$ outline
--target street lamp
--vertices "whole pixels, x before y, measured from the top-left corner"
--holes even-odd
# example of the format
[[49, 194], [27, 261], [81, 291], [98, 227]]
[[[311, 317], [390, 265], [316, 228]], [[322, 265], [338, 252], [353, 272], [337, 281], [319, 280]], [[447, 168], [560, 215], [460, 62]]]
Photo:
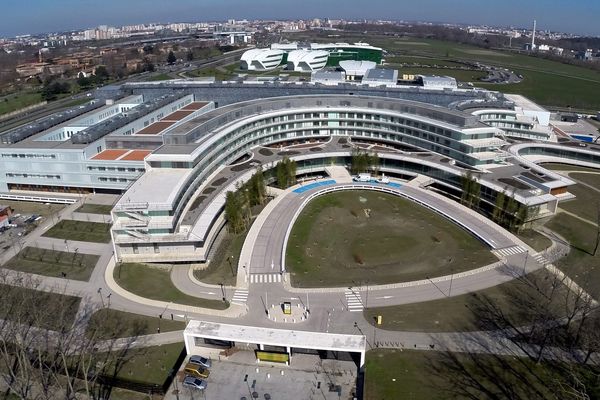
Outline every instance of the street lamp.
[[222, 293], [222, 299], [224, 303], [226, 300], [225, 288], [223, 283], [220, 283], [220, 285]]

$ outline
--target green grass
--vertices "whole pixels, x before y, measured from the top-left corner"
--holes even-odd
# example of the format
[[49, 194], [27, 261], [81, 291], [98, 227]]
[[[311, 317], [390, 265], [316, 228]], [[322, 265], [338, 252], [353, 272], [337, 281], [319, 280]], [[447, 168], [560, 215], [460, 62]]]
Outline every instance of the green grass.
[[550, 239], [543, 235], [538, 232], [530, 229], [518, 233], [518, 237], [535, 250], [540, 252], [550, 247], [552, 243]]
[[596, 227], [589, 224], [583, 223], [575, 218], [565, 214], [559, 213], [548, 222], [546, 226], [564, 237], [572, 246], [568, 256], [553, 263], [567, 275], [596, 298], [600, 293], [600, 252], [595, 256], [591, 255], [594, 249], [597, 231]]
[[219, 309], [225, 309], [229, 305], [219, 300], [212, 300], [195, 297], [187, 295], [181, 292], [175, 287], [170, 278], [170, 274], [168, 270], [158, 268], [142, 264], [132, 264], [121, 264], [116, 267], [114, 271], [114, 277], [117, 283], [125, 289], [139, 296], [155, 300], [208, 308]]
[[[309, 287], [347, 286], [368, 280], [370, 284], [384, 284], [422, 279], [473, 269], [498, 261], [487, 248], [464, 230], [438, 215], [410, 201], [391, 195], [366, 191], [345, 191], [319, 197], [311, 202], [303, 211], [293, 227], [287, 247], [286, 262], [294, 286]], [[371, 210], [368, 219], [365, 210]]]
[[[395, 331], [436, 332], [459, 332], [480, 330], [474, 309], [479, 305], [482, 299], [490, 299], [502, 309], [507, 317], [517, 325], [530, 323], [532, 316], [521, 310], [513, 302], [516, 293], [520, 293], [527, 290], [534, 296], [538, 296], [537, 292], [528, 284], [519, 280], [513, 280], [506, 283], [483, 290], [457, 296], [424, 302], [385, 307], [369, 308], [364, 310], [365, 320], [374, 325], [376, 316], [382, 316], [382, 324], [378, 328]], [[540, 281], [547, 277], [548, 273], [542, 270], [533, 274], [531, 278]]]
[[64, 272], [67, 279], [84, 281], [88, 281], [100, 256], [94, 255], [43, 249], [32, 247], [26, 247], [15, 257], [11, 258], [8, 262], [3, 265], [3, 268], [29, 273], [52, 277], [63, 277]]
[[387, 57], [385, 60], [386, 63], [391, 64], [418, 64], [424, 66], [434, 66], [463, 67], [466, 65], [459, 62], [438, 58], [424, 57], [414, 56], [394, 56], [392, 57]]
[[584, 167], [572, 165], [555, 163], [545, 163], [540, 165], [544, 167], [544, 168], [555, 171], [572, 171], [593, 172], [600, 173], [600, 169], [597, 169]]
[[[467, 399], [463, 397], [455, 397], [453, 393], [448, 391], [450, 387], [450, 381], [458, 379], [464, 375], [451, 376], [452, 372], [445, 370], [437, 371], [445, 360], [444, 355], [437, 352], [388, 350], [384, 349], [367, 351], [365, 369], [365, 400], [395, 400], [399, 399], [426, 400]], [[525, 360], [520, 360], [510, 357], [495, 359], [488, 355], [477, 355], [487, 367], [496, 370], [495, 376], [509, 384], [514, 381], [514, 389], [519, 399], [532, 398], [531, 387], [524, 384], [505, 372], [505, 368], [501, 365], [500, 360], [510, 363], [509, 370], [514, 369], [522, 376], [526, 377], [528, 382], [536, 382], [533, 390], [547, 393], [548, 398], [552, 398], [550, 389], [539, 383], [538, 378], [543, 380], [550, 378], [545, 376], [549, 371], [544, 364], [534, 364]], [[468, 372], [470, 378], [493, 391], [498, 399], [504, 397], [494, 387], [486, 376], [479, 370], [477, 365], [465, 355], [459, 353], [455, 356]], [[470, 391], [474, 398], [488, 398], [483, 393], [475, 391], [469, 386]], [[462, 385], [460, 389], [468, 389]], [[464, 382], [468, 381], [465, 375]]]
[[588, 187], [581, 185], [576, 185], [569, 187], [568, 191], [576, 196], [576, 199], [560, 202], [559, 207], [593, 223], [596, 223], [600, 206], [600, 191], [594, 190]]
[[218, 69], [214, 67], [210, 67], [208, 68], [204, 68], [192, 71], [188, 73], [189, 76], [194, 77], [214, 77], [218, 81], [226, 81], [230, 79], [234, 76], [232, 73], [225, 73]]
[[110, 215], [113, 206], [111, 205], [106, 205], [86, 203], [79, 207], [75, 212], [84, 213], [97, 214]]
[[600, 170], [597, 170], [597, 174], [577, 173], [571, 173], [570, 176], [572, 178], [587, 184], [599, 190], [600, 190]]
[[26, 92], [8, 96], [4, 99], [0, 99], [0, 115], [10, 113], [29, 106], [42, 102], [42, 98], [40, 92]]
[[68, 329], [73, 323], [78, 310], [81, 298], [73, 296], [69, 296], [56, 293], [39, 291], [27, 287], [11, 286], [0, 284], [0, 319], [8, 319], [22, 324], [34, 326], [41, 328], [53, 330]]
[[170, 320], [170, 313], [165, 314], [162, 319], [158, 317], [150, 317], [106, 308], [98, 311], [93, 314], [87, 326], [86, 333], [102, 340], [107, 340], [116, 338], [131, 337], [153, 334], [157, 333], [160, 326], [160, 333], [182, 330], [185, 329], [186, 322]]
[[207, 268], [200, 270], [195, 270], [194, 275], [199, 281], [210, 284], [236, 285], [237, 267], [242, 247], [248, 232], [247, 230], [245, 233], [236, 235], [228, 232], [220, 244], [213, 256]]
[[110, 224], [69, 220], [62, 220], [46, 232], [43, 236], [52, 238], [70, 240], [103, 243], [107, 243], [111, 241], [110, 230]]
[[164, 383], [170, 371], [175, 365], [177, 359], [184, 347], [182, 343], [177, 343], [137, 349], [138, 348], [130, 349], [126, 355], [126, 360], [118, 371], [117, 376], [119, 378], [135, 382], [160, 385]]
[[174, 79], [172, 77], [165, 73], [161, 73], [161, 74], [154, 75], [149, 78], [148, 77], [148, 81], [161, 81]]

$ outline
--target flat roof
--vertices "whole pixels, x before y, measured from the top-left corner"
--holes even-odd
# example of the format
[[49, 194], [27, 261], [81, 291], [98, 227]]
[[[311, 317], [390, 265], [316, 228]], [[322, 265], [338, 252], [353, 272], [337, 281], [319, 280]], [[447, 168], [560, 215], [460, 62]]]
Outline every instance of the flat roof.
[[364, 80], [386, 81], [395, 82], [397, 78], [397, 71], [392, 69], [374, 68], [366, 71], [364, 76]]
[[200, 109], [209, 104], [209, 102], [193, 102], [180, 109], [183, 110], [191, 110], [195, 111]]
[[95, 160], [116, 160], [118, 159], [129, 151], [130, 150], [124, 149], [108, 149], [110, 150], [105, 150], [99, 153], [90, 159]]
[[134, 134], [138, 135], [157, 135], [172, 126], [177, 122], [174, 121], [160, 121], [154, 123], [139, 131]]
[[136, 182], [134, 182], [117, 204], [138, 203], [160, 204], [163, 205], [171, 204], [173, 200], [177, 195], [181, 186], [192, 171], [191, 169], [165, 168], [148, 169]]
[[505, 94], [504, 96], [509, 100], [516, 104], [514, 105], [525, 110], [533, 111], [546, 112], [550, 112], [529, 99], [521, 95], [515, 94]]
[[358, 335], [340, 334], [294, 330], [268, 328], [251, 326], [238, 325], [192, 320], [188, 324], [184, 332], [184, 336], [193, 336], [227, 341], [301, 348], [365, 353], [366, 348], [366, 339], [364, 335]]
[[179, 110], [166, 116], [162, 121], [179, 121], [183, 119], [193, 113], [196, 110]]
[[133, 150], [128, 153], [120, 158], [119, 160], [124, 161], [142, 161], [146, 158], [145, 157], [152, 153], [152, 151], [150, 150]]

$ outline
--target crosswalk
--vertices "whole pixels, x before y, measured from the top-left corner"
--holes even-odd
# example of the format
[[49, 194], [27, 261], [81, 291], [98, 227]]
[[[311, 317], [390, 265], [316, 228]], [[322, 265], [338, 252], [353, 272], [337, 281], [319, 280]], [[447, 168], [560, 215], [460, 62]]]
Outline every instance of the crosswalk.
[[250, 283], [255, 283], [253, 284], [260, 283], [264, 284], [267, 283], [280, 283], [282, 280], [282, 275], [280, 274], [250, 274]]
[[546, 265], [551, 263], [544, 257], [542, 253], [538, 253], [534, 255], [533, 254], [533, 258], [539, 263], [545, 266]]
[[362, 300], [359, 292], [354, 291], [350, 290], [346, 290], [345, 293], [348, 311], [353, 312], [359, 312], [363, 310], [364, 308]]
[[520, 246], [517, 245], [513, 246], [494, 250], [494, 252], [501, 256], [505, 256], [504, 257], [518, 254], [526, 252], [527, 250]]
[[249, 292], [247, 291], [249, 290], [241, 289], [236, 289], [234, 293], [233, 297], [231, 301], [232, 304], [243, 305], [245, 305], [247, 301]]

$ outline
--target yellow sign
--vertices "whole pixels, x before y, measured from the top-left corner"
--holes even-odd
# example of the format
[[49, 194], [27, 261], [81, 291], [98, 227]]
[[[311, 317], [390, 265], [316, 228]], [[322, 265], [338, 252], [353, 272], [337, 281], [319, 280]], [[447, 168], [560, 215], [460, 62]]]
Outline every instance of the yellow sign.
[[257, 359], [261, 361], [263, 361], [285, 363], [289, 362], [289, 358], [290, 358], [288, 353], [279, 353], [273, 352], [257, 351], [256, 354]]
[[289, 302], [284, 302], [283, 305], [283, 313], [287, 315], [291, 315], [292, 313], [291, 307], [291, 303]]
[[377, 317], [377, 325], [381, 325], [382, 323], [382, 317], [383, 316], [379, 315]]

